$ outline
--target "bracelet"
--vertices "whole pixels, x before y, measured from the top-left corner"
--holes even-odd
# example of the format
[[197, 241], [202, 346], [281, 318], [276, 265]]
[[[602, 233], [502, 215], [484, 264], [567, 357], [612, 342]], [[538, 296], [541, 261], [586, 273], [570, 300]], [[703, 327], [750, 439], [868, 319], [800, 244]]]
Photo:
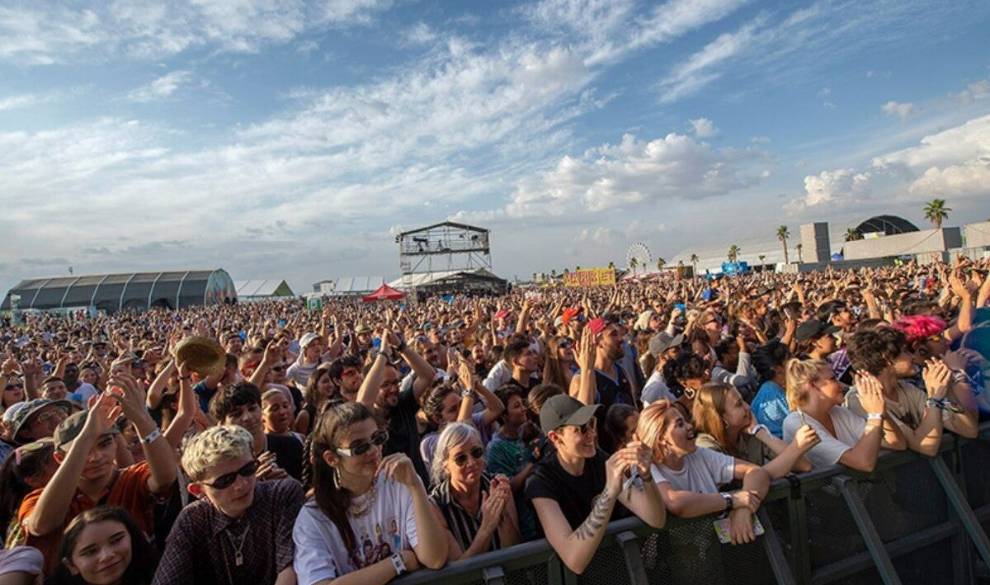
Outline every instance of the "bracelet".
[[758, 432], [762, 430], [767, 432], [769, 435], [769, 430], [765, 425], [761, 424], [758, 424], [753, 427], [753, 432], [750, 434], [755, 437], [758, 433]]
[[156, 428], [150, 433], [144, 437], [139, 440], [142, 445], [148, 445], [150, 444], [162, 436], [160, 429]]
[[725, 502], [725, 507], [722, 514], [727, 514], [734, 509], [734, 503], [731, 494], [725, 492], [721, 492], [720, 494]]
[[473, 398], [474, 396], [474, 391], [471, 389], [466, 389], [461, 391], [461, 398], [465, 398], [469, 397]]
[[883, 413], [867, 413], [866, 420], [871, 421], [869, 420], [874, 420], [881, 421], [883, 417]]
[[407, 569], [399, 553], [393, 553], [390, 558], [393, 567], [396, 572], [396, 576], [400, 576], [407, 572]]

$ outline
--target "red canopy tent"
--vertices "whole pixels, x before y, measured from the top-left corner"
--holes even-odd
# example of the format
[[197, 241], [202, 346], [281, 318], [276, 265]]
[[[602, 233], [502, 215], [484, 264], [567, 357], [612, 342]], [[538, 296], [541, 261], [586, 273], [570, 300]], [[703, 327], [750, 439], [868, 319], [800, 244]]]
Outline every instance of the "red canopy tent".
[[368, 303], [384, 300], [401, 300], [405, 298], [405, 293], [391, 287], [384, 282], [377, 290], [370, 294], [363, 297], [363, 302]]

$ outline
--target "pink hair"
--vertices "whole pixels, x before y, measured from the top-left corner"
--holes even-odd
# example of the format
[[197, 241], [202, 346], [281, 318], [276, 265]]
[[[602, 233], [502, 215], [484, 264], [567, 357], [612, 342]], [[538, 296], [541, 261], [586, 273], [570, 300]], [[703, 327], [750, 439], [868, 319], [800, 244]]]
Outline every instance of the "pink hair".
[[902, 318], [893, 323], [893, 327], [904, 333], [909, 343], [913, 343], [927, 339], [934, 336], [940, 335], [947, 327], [946, 322], [939, 318], [925, 315], [910, 315]]

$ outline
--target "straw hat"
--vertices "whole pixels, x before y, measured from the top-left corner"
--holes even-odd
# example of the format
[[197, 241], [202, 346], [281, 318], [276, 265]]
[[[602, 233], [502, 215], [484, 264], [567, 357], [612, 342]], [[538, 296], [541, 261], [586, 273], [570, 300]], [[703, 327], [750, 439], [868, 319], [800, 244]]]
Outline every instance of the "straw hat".
[[198, 336], [190, 336], [179, 342], [175, 350], [176, 362], [180, 364], [184, 362], [190, 370], [206, 376], [216, 376], [222, 373], [226, 364], [226, 352], [216, 339]]

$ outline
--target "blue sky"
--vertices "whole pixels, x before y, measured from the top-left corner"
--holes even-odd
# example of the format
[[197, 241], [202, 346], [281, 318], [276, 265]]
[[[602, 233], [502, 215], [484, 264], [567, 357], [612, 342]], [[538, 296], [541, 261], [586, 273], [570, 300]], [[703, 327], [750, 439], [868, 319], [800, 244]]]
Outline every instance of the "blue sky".
[[985, 2], [822, 2], [553, 0], [531, 3], [388, 0], [239, 0], [224, 2], [9, 2], [0, 7], [0, 204], [0, 284], [5, 289], [23, 277], [92, 272], [223, 266], [235, 279], [286, 278], [301, 292], [318, 279], [399, 272], [394, 232], [450, 218], [491, 228], [495, 271], [509, 277], [577, 265], [623, 263], [628, 245], [642, 241], [663, 258], [739, 244], [771, 240], [775, 227], [825, 219], [841, 231], [878, 212], [898, 213], [922, 225], [921, 206], [934, 196], [945, 197], [953, 210], [950, 225], [990, 218], [990, 5]]

